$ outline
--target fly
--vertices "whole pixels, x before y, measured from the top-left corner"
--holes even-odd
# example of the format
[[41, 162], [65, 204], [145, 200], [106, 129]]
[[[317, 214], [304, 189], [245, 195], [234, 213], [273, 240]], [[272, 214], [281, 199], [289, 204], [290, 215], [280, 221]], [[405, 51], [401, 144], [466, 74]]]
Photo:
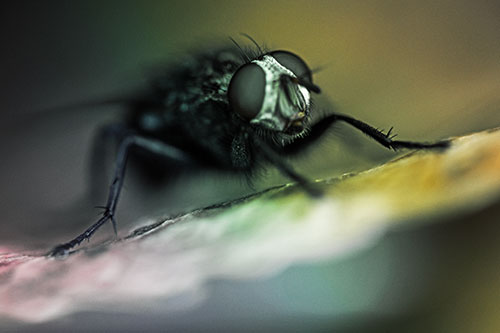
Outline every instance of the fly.
[[102, 216], [84, 232], [68, 242], [57, 246], [50, 252], [49, 256], [64, 256], [84, 240], [89, 238], [105, 223], [110, 222], [117, 234], [115, 215], [125, 175], [125, 171], [129, 155], [134, 153], [162, 160], [161, 168], [171, 173], [181, 169], [193, 167], [217, 170], [221, 172], [244, 174], [248, 178], [255, 177], [257, 169], [271, 166], [296, 183], [312, 197], [321, 197], [321, 191], [300, 174], [285, 159], [299, 154], [319, 140], [335, 123], [344, 122], [365, 134], [388, 149], [436, 149], [449, 147], [448, 140], [431, 143], [394, 140], [391, 130], [385, 133], [361, 121], [346, 115], [331, 113], [313, 123], [310, 116], [315, 113], [312, 101], [314, 94], [319, 94], [321, 90], [313, 81], [312, 72], [304, 60], [294, 53], [282, 50], [270, 51], [263, 50], [254, 40], [247, 36], [255, 45], [256, 49], [243, 50], [233, 39], [235, 46], [201, 54], [191, 61], [171, 67], [166, 73], [153, 80], [150, 92], [125, 104], [131, 110], [122, 123], [112, 125], [103, 130], [103, 137], [113, 136], [118, 142], [114, 173]]

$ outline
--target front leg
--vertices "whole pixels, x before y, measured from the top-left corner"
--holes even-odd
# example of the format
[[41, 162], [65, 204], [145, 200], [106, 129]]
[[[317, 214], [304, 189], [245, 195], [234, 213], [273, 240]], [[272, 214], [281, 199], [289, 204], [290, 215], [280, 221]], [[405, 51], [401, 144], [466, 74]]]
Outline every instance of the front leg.
[[439, 141], [434, 143], [420, 142], [406, 141], [392, 140], [396, 135], [391, 136], [392, 128], [386, 133], [383, 132], [363, 122], [348, 116], [342, 115], [332, 115], [339, 121], [343, 121], [356, 128], [382, 145], [386, 148], [396, 150], [401, 148], [414, 149], [441, 149], [449, 147], [450, 143], [449, 141]]
[[260, 138], [257, 137], [254, 139], [259, 149], [259, 154], [264, 157], [267, 161], [273, 165], [284, 175], [288, 177], [299, 184], [310, 196], [315, 197], [322, 197], [322, 191], [315, 187], [306, 178], [299, 174], [285, 161], [281, 155], [276, 152], [273, 148]]
[[392, 127], [387, 134], [363, 122], [348, 116], [337, 114], [333, 114], [328, 116], [327, 116], [311, 126], [311, 129], [302, 137], [295, 140], [284, 147], [283, 148], [283, 153], [287, 155], [293, 155], [299, 153], [308, 147], [317, 140], [335, 123], [339, 121], [342, 121], [356, 128], [388, 149], [396, 150], [401, 148], [416, 149], [441, 149], [449, 147], [450, 141], [440, 141], [433, 143], [406, 141], [393, 140], [396, 135], [391, 135]]

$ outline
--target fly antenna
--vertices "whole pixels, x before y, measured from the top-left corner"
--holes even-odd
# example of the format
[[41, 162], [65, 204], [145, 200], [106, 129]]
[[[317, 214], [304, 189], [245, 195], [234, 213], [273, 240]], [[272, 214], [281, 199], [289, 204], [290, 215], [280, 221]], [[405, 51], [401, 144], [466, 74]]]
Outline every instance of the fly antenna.
[[316, 67], [302, 74], [297, 76], [300, 79], [302, 79], [308, 75], [311, 75], [323, 70], [325, 68], [322, 66], [318, 67]]
[[298, 81], [299, 79], [300, 84], [304, 86], [313, 92], [319, 94], [321, 91], [321, 89], [316, 85], [311, 82], [310, 84], [303, 79], [307, 76], [322, 70], [325, 68], [322, 66], [319, 67], [313, 68], [313, 69], [298, 76], [297, 77]]
[[325, 66], [320, 66], [316, 67], [310, 70], [311, 75], [312, 74], [317, 73], [325, 69]]

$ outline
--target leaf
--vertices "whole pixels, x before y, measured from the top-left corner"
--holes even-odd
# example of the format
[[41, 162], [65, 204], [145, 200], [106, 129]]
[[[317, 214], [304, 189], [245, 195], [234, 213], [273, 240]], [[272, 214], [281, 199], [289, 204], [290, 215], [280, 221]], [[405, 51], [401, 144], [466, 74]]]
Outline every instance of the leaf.
[[[164, 314], [208, 300], [214, 280], [230, 290], [231, 282], [275, 280], [294, 267], [320, 267], [324, 265], [342, 266], [362, 250], [370, 251], [388, 231], [403, 227], [417, 228], [424, 223], [452, 221], [451, 217], [472, 213], [497, 202], [500, 194], [500, 129], [495, 129], [453, 139], [452, 147], [443, 152], [431, 151], [415, 151], [375, 168], [360, 173], [314, 182], [327, 193], [322, 199], [311, 199], [293, 184], [276, 187], [245, 198], [205, 208], [164, 220], [145, 223], [120, 240], [81, 248], [64, 260], [57, 260], [40, 255], [16, 253], [6, 247], [0, 250], [0, 314], [23, 321], [38, 322], [62, 317], [74, 312], [93, 311], [135, 312], [138, 306], [152, 309], [161, 301], [161, 307], [156, 309]], [[342, 291], [349, 283], [362, 290], [362, 286], [350, 281], [329, 286], [329, 280], [321, 280], [320, 284], [310, 285], [304, 280], [303, 288], [336, 288], [334, 294], [341, 297]], [[235, 307], [230, 314], [249, 319], [249, 314]], [[349, 281], [360, 277], [356, 275], [333, 270], [332, 277], [346, 273]], [[348, 313], [353, 308], [338, 306], [334, 312], [341, 315]]]

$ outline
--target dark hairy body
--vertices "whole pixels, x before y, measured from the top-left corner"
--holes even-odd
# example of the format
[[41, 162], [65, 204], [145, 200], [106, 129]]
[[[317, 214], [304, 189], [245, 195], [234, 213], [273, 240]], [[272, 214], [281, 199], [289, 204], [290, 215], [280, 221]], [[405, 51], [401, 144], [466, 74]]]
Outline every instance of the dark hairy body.
[[232, 141], [245, 130], [245, 121], [230, 111], [226, 95], [230, 78], [241, 64], [241, 60], [235, 52], [225, 51], [210, 54], [206, 54], [180, 65], [153, 81], [154, 94], [136, 102], [132, 106], [132, 110], [126, 126], [138, 134], [153, 138], [172, 145], [187, 153], [201, 165], [226, 170], [231, 170], [235, 167], [232, 152]]
[[54, 248], [48, 255], [62, 256], [86, 239], [105, 223], [111, 221], [116, 232], [116, 223], [114, 217], [129, 155], [133, 157], [162, 159], [159, 171], [174, 174], [179, 170], [192, 167], [217, 170], [223, 172], [240, 173], [251, 179], [260, 168], [271, 165], [298, 184], [313, 197], [321, 196], [321, 192], [294, 170], [284, 158], [301, 153], [319, 139], [334, 123], [342, 121], [358, 129], [387, 148], [434, 149], [447, 147], [449, 142], [424, 143], [394, 140], [390, 133], [384, 133], [367, 124], [348, 116], [332, 113], [313, 123], [309, 114], [315, 110], [309, 98], [310, 93], [319, 93], [320, 89], [312, 83], [312, 73], [302, 59], [292, 53], [285, 51], [263, 52], [257, 44], [257, 50], [242, 50], [239, 46], [201, 54], [169, 69], [152, 80], [151, 90], [147, 94], [124, 103], [131, 111], [123, 123], [106, 127], [97, 140], [97, 145], [111, 135], [117, 139], [118, 147], [114, 176], [102, 217], [85, 231], [74, 239]]

